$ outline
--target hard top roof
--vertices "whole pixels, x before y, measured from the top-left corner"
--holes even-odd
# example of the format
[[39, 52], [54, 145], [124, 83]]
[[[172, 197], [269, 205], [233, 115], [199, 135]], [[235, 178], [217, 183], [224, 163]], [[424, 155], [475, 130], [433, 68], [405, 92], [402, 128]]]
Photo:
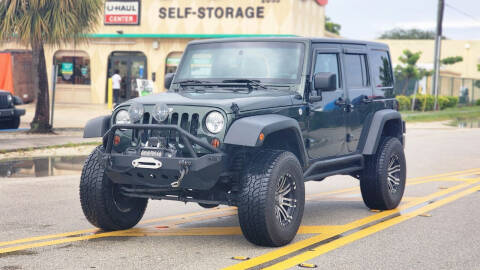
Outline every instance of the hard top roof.
[[191, 41], [190, 44], [214, 43], [219, 42], [236, 42], [245, 41], [272, 42], [276, 41], [289, 42], [300, 42], [323, 43], [349, 44], [356, 45], [368, 45], [376, 47], [381, 47], [388, 48], [388, 45], [378, 42], [367, 41], [355, 40], [344, 39], [338, 38], [320, 38], [298, 37], [240, 37], [238, 38], [229, 38], [211, 39], [207, 39]]

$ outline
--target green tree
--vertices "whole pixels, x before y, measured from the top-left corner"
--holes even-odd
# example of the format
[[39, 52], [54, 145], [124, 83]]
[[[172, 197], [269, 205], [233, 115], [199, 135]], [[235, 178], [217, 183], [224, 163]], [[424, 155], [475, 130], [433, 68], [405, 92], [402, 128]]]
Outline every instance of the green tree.
[[396, 28], [387, 31], [380, 35], [379, 39], [415, 39], [415, 40], [419, 39], [426, 40], [435, 39], [436, 35], [437, 34], [433, 31], [417, 29], [407, 29]]
[[331, 20], [329, 17], [326, 17], [325, 20], [325, 29], [329, 32], [339, 35], [340, 35], [341, 25], [333, 22]]
[[463, 57], [461, 56], [452, 56], [454, 57], [449, 57], [445, 58], [440, 61], [442, 65], [452, 65], [456, 63], [461, 62], [463, 61]]
[[90, 32], [97, 25], [102, 9], [104, 0], [0, 0], [0, 42], [14, 41], [24, 45], [32, 49], [32, 74], [33, 86], [37, 95], [37, 99], [35, 115], [32, 122], [30, 131], [39, 133], [50, 132], [52, 127], [49, 124], [49, 98], [47, 73], [44, 50], [44, 45], [59, 45], [71, 42], [80, 42], [86, 40], [86, 33]]
[[402, 88], [402, 94], [405, 94], [410, 82], [412, 79], [417, 80], [429, 75], [429, 71], [421, 68], [417, 67], [417, 63], [422, 53], [420, 51], [414, 53], [407, 49], [403, 51], [403, 54], [398, 58], [402, 65], [397, 65], [394, 70], [395, 75], [398, 79], [405, 80], [405, 82]]

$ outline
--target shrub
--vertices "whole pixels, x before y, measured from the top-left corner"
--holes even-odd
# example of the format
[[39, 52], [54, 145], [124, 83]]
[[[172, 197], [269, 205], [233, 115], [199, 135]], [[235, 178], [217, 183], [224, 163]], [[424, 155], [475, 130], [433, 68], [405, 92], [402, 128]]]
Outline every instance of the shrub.
[[456, 107], [459, 101], [459, 98], [454, 96], [447, 96], [448, 101], [447, 108], [451, 108]]
[[425, 104], [424, 102], [422, 110], [423, 109], [425, 111], [432, 111], [434, 108], [435, 99], [433, 95], [426, 95], [424, 98]]
[[397, 95], [396, 98], [399, 104], [399, 110], [401, 111], [410, 110], [411, 108], [411, 98], [408, 97], [403, 95]]
[[449, 99], [445, 96], [439, 96], [438, 99], [438, 107], [441, 111], [442, 110], [446, 108], [448, 108], [449, 103]]
[[475, 104], [476, 106], [480, 106], [480, 99], [476, 100]]
[[417, 94], [414, 101], [413, 97], [414, 96], [411, 96], [411, 100], [412, 104], [414, 102], [414, 110], [421, 111], [423, 110], [424, 103], [425, 97], [423, 94]]

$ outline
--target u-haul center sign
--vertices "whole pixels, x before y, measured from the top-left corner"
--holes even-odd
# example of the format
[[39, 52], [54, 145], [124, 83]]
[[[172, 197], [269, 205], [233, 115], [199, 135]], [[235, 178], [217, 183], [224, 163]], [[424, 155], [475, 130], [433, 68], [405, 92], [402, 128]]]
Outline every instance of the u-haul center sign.
[[105, 1], [104, 24], [107, 25], [140, 25], [140, 4], [139, 0], [121, 1]]

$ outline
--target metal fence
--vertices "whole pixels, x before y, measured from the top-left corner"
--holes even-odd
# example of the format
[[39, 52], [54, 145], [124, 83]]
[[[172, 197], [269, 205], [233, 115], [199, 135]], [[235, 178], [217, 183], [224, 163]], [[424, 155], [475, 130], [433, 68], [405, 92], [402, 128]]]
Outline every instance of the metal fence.
[[[459, 97], [459, 103], [468, 104], [480, 99], [480, 79], [467, 78], [447, 76], [440, 76], [439, 81], [438, 94], [442, 96], [454, 96]], [[417, 93], [432, 94], [432, 76], [423, 78], [422, 80], [396, 80], [395, 85], [395, 93], [398, 95], [413, 95], [415, 90]]]

